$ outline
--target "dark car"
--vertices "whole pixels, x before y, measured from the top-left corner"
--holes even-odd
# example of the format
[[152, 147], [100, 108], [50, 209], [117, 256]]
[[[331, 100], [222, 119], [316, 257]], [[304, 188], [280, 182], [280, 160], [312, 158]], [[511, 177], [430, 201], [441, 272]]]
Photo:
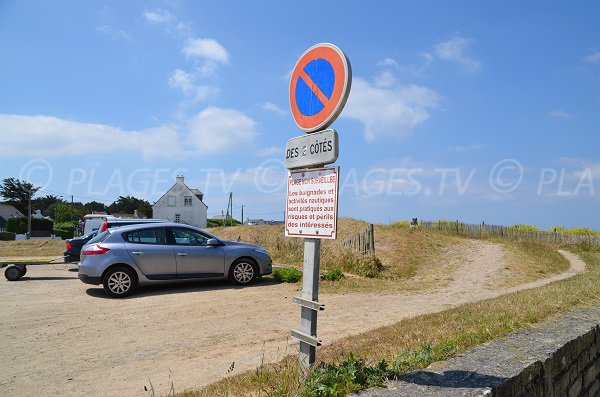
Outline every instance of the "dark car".
[[96, 235], [96, 231], [84, 236], [81, 236], [66, 240], [66, 249], [64, 252], [64, 260], [66, 263], [79, 262], [80, 260], [80, 254], [82, 247]]
[[[66, 249], [63, 255], [65, 263], [80, 262], [80, 254], [82, 247], [88, 243], [92, 238], [98, 234], [98, 231], [94, 231], [86, 235], [66, 240]], [[100, 228], [100, 233], [111, 228], [140, 224], [163, 222], [168, 222], [161, 219], [148, 219], [126, 218], [120, 218], [108, 217], [103, 223]]]

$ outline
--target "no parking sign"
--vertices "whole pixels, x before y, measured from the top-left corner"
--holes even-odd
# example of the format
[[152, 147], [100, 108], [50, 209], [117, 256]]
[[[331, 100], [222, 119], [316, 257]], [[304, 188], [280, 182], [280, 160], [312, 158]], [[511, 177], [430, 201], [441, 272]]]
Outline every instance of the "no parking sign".
[[311, 47], [300, 57], [293, 70], [290, 82], [289, 96], [292, 115], [298, 127], [305, 132], [309, 133], [325, 129], [337, 118], [347, 101], [351, 85], [351, 67], [348, 58], [337, 46], [327, 43], [321, 43]]

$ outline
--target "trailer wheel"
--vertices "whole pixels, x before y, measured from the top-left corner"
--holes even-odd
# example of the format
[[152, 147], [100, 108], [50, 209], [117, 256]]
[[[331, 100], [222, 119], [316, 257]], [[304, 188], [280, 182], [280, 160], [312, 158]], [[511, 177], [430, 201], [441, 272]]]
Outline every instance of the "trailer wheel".
[[8, 281], [15, 281], [21, 278], [23, 274], [20, 268], [14, 265], [10, 265], [5, 271], [5, 276]]
[[23, 277], [27, 272], [27, 268], [28, 267], [24, 266], [20, 269], [21, 271], [21, 277]]

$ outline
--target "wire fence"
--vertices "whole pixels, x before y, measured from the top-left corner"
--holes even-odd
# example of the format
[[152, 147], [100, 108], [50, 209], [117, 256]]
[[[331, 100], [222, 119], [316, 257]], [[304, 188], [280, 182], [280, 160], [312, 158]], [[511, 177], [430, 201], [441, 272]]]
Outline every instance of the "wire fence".
[[366, 230], [362, 232], [341, 241], [340, 244], [344, 247], [352, 249], [357, 252], [365, 256], [375, 256], [375, 250], [374, 229], [373, 224], [369, 224]]
[[512, 239], [524, 239], [545, 242], [551, 242], [563, 244], [572, 244], [585, 243], [597, 246], [600, 246], [600, 236], [588, 234], [566, 234], [555, 231], [527, 230], [512, 226], [506, 226], [482, 224], [467, 224], [458, 222], [440, 221], [442, 222], [421, 221], [419, 225], [422, 229], [433, 230], [448, 234], [474, 238], [483, 238], [494, 237]]

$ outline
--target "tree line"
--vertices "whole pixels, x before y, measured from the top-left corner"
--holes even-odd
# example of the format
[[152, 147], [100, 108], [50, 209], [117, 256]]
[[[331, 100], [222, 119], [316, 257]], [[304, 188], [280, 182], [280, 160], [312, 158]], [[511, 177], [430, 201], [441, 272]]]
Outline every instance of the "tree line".
[[32, 213], [38, 210], [45, 216], [52, 218], [56, 223], [67, 222], [76, 222], [85, 215], [95, 212], [106, 212], [110, 214], [134, 214], [136, 210], [141, 217], [152, 218], [152, 206], [148, 201], [131, 196], [120, 196], [113, 202], [109, 205], [96, 201], [91, 201], [86, 203], [66, 201], [63, 197], [50, 194], [42, 196], [38, 194], [40, 188], [28, 182], [19, 180], [15, 178], [7, 178], [2, 180], [0, 187], [0, 194], [4, 204], [8, 204], [13, 206], [27, 217], [30, 194], [31, 198]]

